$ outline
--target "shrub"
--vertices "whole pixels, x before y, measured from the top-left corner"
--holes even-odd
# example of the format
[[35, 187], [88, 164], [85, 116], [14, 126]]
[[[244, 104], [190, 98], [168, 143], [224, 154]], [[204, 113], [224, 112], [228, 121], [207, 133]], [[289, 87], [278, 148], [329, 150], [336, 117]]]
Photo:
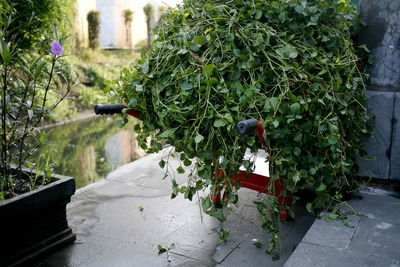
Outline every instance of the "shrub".
[[146, 18], [147, 32], [147, 47], [150, 48], [151, 42], [151, 27], [152, 21], [154, 18], [154, 8], [152, 4], [148, 3], [143, 8], [144, 13]]
[[72, 7], [75, 0], [65, 0], [61, 1], [57, 0], [48, 0], [44, 1], [40, 0], [0, 0], [0, 10], [2, 19], [1, 26], [4, 27], [11, 11], [15, 12], [11, 23], [7, 27], [9, 32], [19, 32], [15, 37], [15, 42], [18, 42], [20, 48], [28, 49], [33, 47], [34, 43], [36, 48], [49, 45], [46, 43], [48, 34], [53, 31], [53, 25], [57, 25], [58, 31], [63, 35], [69, 30], [72, 24]]
[[[161, 22], [154, 30], [158, 37], [153, 43], [150, 50], [138, 61], [132, 70], [123, 70], [120, 80], [122, 84], [117, 91], [122, 102], [130, 108], [139, 110], [144, 121], [143, 127], [136, 126], [141, 147], [151, 152], [160, 151], [162, 139], [172, 145], [184, 165], [195, 163], [196, 168], [189, 177], [187, 185], [179, 187], [171, 175], [174, 198], [179, 193], [191, 200], [196, 191], [210, 189], [211, 194], [224, 191], [227, 198], [221, 202], [225, 207], [237, 202], [237, 193], [240, 183], [231, 184], [229, 177], [239, 172], [239, 167], [244, 164], [248, 173], [252, 173], [251, 162], [242, 159], [246, 146], [254, 151], [259, 147], [253, 136], [242, 136], [237, 133], [235, 124], [243, 118], [254, 118], [261, 121], [266, 130], [271, 180], [282, 180], [285, 188], [284, 195], [293, 195], [300, 189], [313, 186], [317, 194], [315, 199], [307, 204], [307, 210], [317, 212], [341, 200], [343, 191], [358, 181], [354, 176], [357, 171], [356, 157], [362, 155], [361, 140], [368, 135], [363, 76], [352, 38], [359, 19], [351, 6], [344, 1], [326, 0], [229, 1], [185, 0], [182, 6], [165, 14]], [[269, 253], [273, 250], [279, 237], [279, 217], [280, 207], [275, 198], [270, 197], [256, 204], [259, 211], [262, 227], [271, 234]], [[208, 196], [203, 199], [203, 211], [225, 222], [225, 210], [218, 209]], [[146, 137], [155, 133], [157, 139], [153, 140], [149, 148], [145, 142]], [[214, 177], [217, 169], [223, 169], [224, 177]], [[268, 188], [275, 193], [274, 182]], [[169, 166], [163, 160], [160, 167]], [[223, 230], [221, 236], [225, 238], [227, 231]], [[182, 172], [184, 168], [180, 167], [175, 171]]]
[[129, 9], [125, 9], [124, 11], [123, 9], [123, 14], [125, 26], [126, 34], [126, 38], [129, 49], [130, 48], [132, 47], [132, 31], [131, 24], [134, 16], [134, 12], [133, 11]]
[[100, 25], [100, 12], [93, 10], [88, 13], [87, 17], [88, 23], [89, 43], [89, 47], [93, 49], [99, 47], [99, 43]]
[[[16, 194], [25, 192], [39, 185], [36, 179], [42, 174], [41, 185], [50, 182], [51, 174], [47, 157], [39, 157], [36, 163], [37, 177], [32, 177], [25, 174], [22, 167], [33, 167], [28, 161], [29, 156], [44, 142], [45, 138], [38, 128], [42, 119], [49, 115], [64, 99], [73, 86], [69, 81], [65, 80], [61, 72], [57, 72], [56, 64], [63, 52], [62, 45], [66, 39], [61, 37], [60, 41], [54, 41], [47, 39], [47, 48], [38, 55], [32, 50], [21, 49], [18, 43], [24, 40], [17, 38], [18, 32], [11, 31], [8, 27], [13, 23], [12, 16], [0, 30], [0, 63], [1, 109], [1, 125], [0, 129], [1, 141], [0, 200], [12, 197]], [[45, 165], [41, 164], [40, 160], [46, 160]], [[46, 70], [47, 63], [50, 68]]]

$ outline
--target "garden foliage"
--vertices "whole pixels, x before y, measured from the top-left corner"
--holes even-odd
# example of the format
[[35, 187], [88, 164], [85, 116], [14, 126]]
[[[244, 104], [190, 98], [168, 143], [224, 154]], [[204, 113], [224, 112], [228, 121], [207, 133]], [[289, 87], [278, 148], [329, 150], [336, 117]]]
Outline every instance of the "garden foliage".
[[[50, 182], [51, 174], [50, 162], [48, 157], [40, 155], [35, 163], [29, 162], [29, 158], [32, 154], [45, 140], [45, 136], [39, 129], [42, 119], [50, 117], [53, 111], [66, 97], [68, 93], [74, 85], [67, 78], [62, 71], [63, 64], [59, 64], [63, 51], [63, 45], [66, 38], [59, 37], [56, 30], [51, 38], [47, 36], [47, 47], [42, 50], [24, 50], [19, 45], [24, 43], [24, 39], [19, 39], [19, 32], [13, 28], [15, 14], [11, 13], [7, 21], [1, 25], [0, 36], [0, 82], [1, 92], [0, 115], [1, 119], [0, 128], [1, 139], [0, 200], [6, 199], [33, 189], [38, 186]], [[36, 177], [29, 176], [24, 172], [24, 167], [35, 168], [37, 172]]]
[[146, 19], [147, 31], [147, 48], [149, 49], [151, 45], [151, 27], [152, 21], [154, 18], [154, 8], [152, 4], [148, 3], [143, 7], [143, 11], [145, 15]]
[[8, 26], [8, 31], [14, 33], [18, 33], [15, 38], [18, 43], [20, 48], [28, 49], [33, 47], [37, 48], [41, 46], [47, 46], [46, 34], [53, 31], [53, 26], [57, 24], [58, 31], [63, 35], [70, 30], [72, 23], [72, 7], [75, 0], [48, 0], [44, 1], [40, 0], [0, 0], [0, 24], [3, 28], [9, 18], [9, 14], [14, 13], [13, 19], [12, 23]]
[[[139, 59], [133, 69], [125, 68], [121, 73], [120, 86], [117, 90], [121, 101], [129, 108], [139, 110], [144, 123], [134, 128], [139, 134], [140, 145], [154, 153], [162, 148], [161, 141], [173, 146], [183, 165], [188, 166], [195, 162], [195, 168], [187, 185], [179, 187], [172, 177], [173, 197], [180, 193], [190, 200], [197, 191], [209, 189], [212, 194], [225, 191], [227, 198], [221, 202], [226, 206], [237, 201], [237, 190], [241, 184], [231, 184], [229, 177], [239, 172], [239, 166], [244, 165], [251, 173], [250, 162], [241, 160], [246, 147], [256, 150], [259, 146], [253, 135], [240, 136], [236, 130], [235, 124], [244, 118], [254, 118], [262, 122], [268, 136], [270, 175], [273, 180], [282, 179], [286, 189], [285, 194], [292, 195], [301, 189], [312, 186], [316, 192], [316, 198], [306, 206], [309, 211], [317, 212], [342, 199], [342, 192], [356, 181], [354, 176], [358, 169], [356, 159], [362, 154], [361, 140], [370, 134], [366, 124], [368, 119], [363, 92], [365, 87], [359, 58], [356, 53], [357, 47], [352, 38], [357, 31], [359, 20], [352, 6], [341, 0], [279, 0], [275, 1], [253, 0], [214, 1], [206, 0], [187, 0], [177, 9], [168, 11], [154, 30], [156, 37], [149, 51]], [[268, 252], [272, 251], [279, 236], [279, 203], [272, 197], [256, 204], [260, 214], [262, 227], [271, 234], [270, 245]], [[225, 209], [219, 209], [210, 201], [210, 197], [205, 197], [202, 202], [204, 211], [220, 220], [225, 221]], [[148, 148], [145, 139], [154, 132], [156, 137]], [[223, 169], [225, 177], [214, 177], [217, 168]], [[160, 161], [160, 167], [168, 166], [168, 162]], [[226, 237], [228, 231], [222, 230], [222, 238]], [[176, 171], [180, 173], [184, 171], [181, 166]]]

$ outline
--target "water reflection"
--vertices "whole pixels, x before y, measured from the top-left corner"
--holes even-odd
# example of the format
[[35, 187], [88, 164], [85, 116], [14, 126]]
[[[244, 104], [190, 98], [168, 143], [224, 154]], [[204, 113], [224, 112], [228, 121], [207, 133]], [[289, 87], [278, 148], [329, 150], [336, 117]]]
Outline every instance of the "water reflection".
[[136, 134], [133, 130], [133, 125], [138, 122], [130, 118], [130, 123], [123, 129], [118, 128], [116, 121], [109, 117], [98, 117], [93, 119], [55, 127], [49, 130], [48, 144], [42, 146], [34, 155], [35, 158], [41, 153], [51, 153], [54, 164], [54, 172], [65, 175], [72, 176], [76, 179], [77, 188], [87, 185], [103, 178], [111, 171], [118, 167], [141, 157], [145, 154], [143, 150], [139, 148], [136, 139]]
[[110, 165], [112, 169], [142, 157], [144, 152], [138, 146], [136, 139], [136, 133], [133, 131], [124, 130], [117, 133], [108, 139], [106, 140], [105, 149], [105, 153], [107, 161]]

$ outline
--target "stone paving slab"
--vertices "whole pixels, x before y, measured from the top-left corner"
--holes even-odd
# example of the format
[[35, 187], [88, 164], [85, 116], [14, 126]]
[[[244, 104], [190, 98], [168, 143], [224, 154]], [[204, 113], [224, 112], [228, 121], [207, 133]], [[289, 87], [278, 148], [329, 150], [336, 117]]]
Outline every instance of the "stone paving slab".
[[359, 223], [361, 219], [357, 216], [350, 216], [347, 221], [354, 227], [349, 227], [337, 226], [339, 222], [331, 222], [324, 219], [319, 219], [315, 221], [307, 233], [304, 237], [302, 241], [308, 243], [310, 243], [322, 246], [337, 248], [347, 249], [351, 241]]
[[327, 267], [358, 267], [356, 266], [364, 267], [368, 266], [375, 267], [395, 267], [400, 266], [398, 261], [358, 252], [350, 251], [343, 249], [327, 247], [309, 243], [301, 242], [284, 266], [287, 267], [308, 267], [312, 266]]
[[362, 190], [362, 198], [353, 199], [349, 202], [354, 210], [358, 212], [359, 215], [372, 219], [381, 219], [388, 223], [395, 224], [400, 224], [400, 192], [390, 192], [377, 188], [367, 187]]
[[400, 261], [400, 224], [392, 224], [387, 222], [383, 219], [373, 219], [362, 217], [360, 222], [350, 244], [349, 251], [356, 251], [368, 255], [375, 255], [380, 257], [391, 258]]
[[367, 91], [365, 93], [368, 107], [370, 110], [370, 115], [374, 115], [375, 117], [369, 121], [375, 136], [365, 140], [363, 145], [367, 153], [368, 157], [375, 157], [375, 160], [371, 161], [365, 160], [359, 160], [358, 164], [360, 168], [358, 175], [361, 176], [380, 178], [386, 179], [389, 178], [390, 164], [390, 154], [392, 130], [392, 124], [394, 105], [394, 92], [389, 92]]
[[328, 222], [323, 218], [315, 221], [306, 234], [294, 252], [285, 264], [284, 267], [299, 266], [361, 266], [392, 266], [390, 267], [400, 266], [400, 200], [398, 192], [392, 192], [370, 187], [366, 187], [361, 192], [359, 197], [349, 200], [348, 203], [352, 208], [341, 209], [346, 213], [357, 211], [357, 215], [349, 216], [347, 221], [354, 226], [350, 228], [345, 226], [337, 227], [338, 222]]

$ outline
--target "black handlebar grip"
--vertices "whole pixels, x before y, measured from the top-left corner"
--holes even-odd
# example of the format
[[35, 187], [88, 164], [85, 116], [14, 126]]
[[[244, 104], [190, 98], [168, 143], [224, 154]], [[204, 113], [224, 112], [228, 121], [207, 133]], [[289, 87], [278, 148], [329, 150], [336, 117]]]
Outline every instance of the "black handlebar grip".
[[100, 115], [106, 115], [117, 114], [122, 113], [123, 106], [122, 105], [112, 104], [96, 104], [94, 108], [94, 110], [95, 114]]
[[237, 129], [240, 134], [245, 134], [251, 131], [256, 129], [258, 127], [258, 123], [256, 119], [246, 119], [248, 120], [241, 121], [237, 123]]

